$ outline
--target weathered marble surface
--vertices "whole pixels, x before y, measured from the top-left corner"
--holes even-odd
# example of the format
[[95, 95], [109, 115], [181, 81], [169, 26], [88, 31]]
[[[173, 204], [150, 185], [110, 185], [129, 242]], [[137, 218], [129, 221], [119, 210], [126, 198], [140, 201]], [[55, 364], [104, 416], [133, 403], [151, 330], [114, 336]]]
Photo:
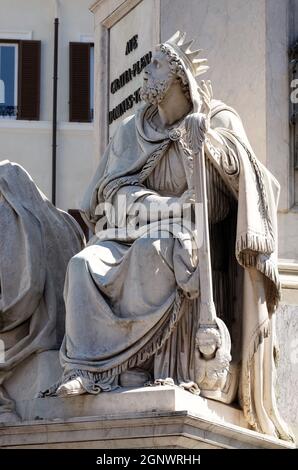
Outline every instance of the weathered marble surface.
[[281, 413], [284, 418], [290, 425], [296, 436], [296, 443], [298, 440], [298, 355], [298, 294], [296, 290], [297, 301], [297, 305], [293, 305], [281, 304], [278, 310], [277, 317], [277, 334], [280, 352], [279, 364], [277, 370], [277, 377], [276, 390], [277, 402]]
[[[60, 376], [61, 370], [57, 351], [49, 351], [34, 356], [19, 368], [17, 381], [15, 375], [6, 382], [7, 389], [17, 402], [17, 408], [20, 415], [26, 419], [23, 424], [4, 426], [0, 429], [0, 443], [1, 447], [56, 448], [159, 448], [252, 448], [256, 447], [275, 448], [286, 444], [245, 429], [245, 423], [240, 410], [211, 400], [201, 399], [181, 390], [169, 387], [128, 390], [106, 394], [102, 394], [97, 397], [85, 396], [64, 399], [58, 398], [34, 399], [40, 388], [48, 386]], [[277, 316], [277, 331], [280, 348], [280, 359], [277, 371], [277, 399], [282, 415], [291, 425], [298, 439], [297, 394], [298, 364], [297, 357], [298, 317], [298, 306], [281, 304]], [[110, 413], [112, 409], [117, 411], [117, 417]], [[207, 420], [212, 418], [212, 426]], [[242, 426], [241, 431], [235, 427]], [[183, 437], [186, 431], [188, 437]]]
[[[48, 351], [40, 354], [28, 361], [19, 375], [18, 388], [16, 380], [8, 382], [9, 391], [17, 400], [17, 409], [20, 416], [25, 420], [21, 423], [4, 424], [0, 429], [0, 447], [5, 448], [167, 448], [287, 448], [293, 448], [291, 444], [247, 429], [242, 412], [238, 407], [230, 406], [193, 395], [177, 387], [162, 386], [137, 389], [122, 389], [116, 392], [103, 393], [98, 396], [81, 396], [70, 398], [54, 398], [30, 399], [41, 384], [46, 385], [60, 373], [57, 351]], [[39, 378], [36, 382], [31, 371], [37, 369]]]
[[[25, 400], [34, 400], [42, 389], [49, 386], [52, 382], [58, 380], [62, 371], [59, 360], [59, 350], [51, 350], [38, 353], [32, 355], [15, 368], [14, 374], [5, 382], [5, 388], [8, 393], [16, 403], [18, 409], [18, 402]], [[0, 416], [0, 423], [1, 421], [1, 414]]]
[[18, 426], [9, 426], [0, 430], [0, 437], [3, 448], [75, 449], [131, 449], [135, 448], [142, 449], [235, 449], [292, 449], [293, 445], [270, 437], [237, 427], [214, 422], [198, 417], [187, 411], [178, 411], [176, 412], [158, 412], [126, 414], [120, 417], [111, 416], [69, 419], [63, 422], [59, 420], [51, 421], [25, 423]]
[[[13, 416], [14, 405], [5, 391], [5, 381], [15, 374], [15, 369], [37, 351], [59, 349], [65, 331], [65, 309], [63, 299], [64, 280], [68, 262], [84, 245], [84, 235], [75, 220], [68, 214], [56, 208], [37, 187], [28, 173], [19, 165], [5, 160], [0, 162], [0, 345], [1, 349], [0, 368], [0, 422], [6, 416], [7, 421]], [[38, 370], [33, 368], [30, 372], [31, 381]]]

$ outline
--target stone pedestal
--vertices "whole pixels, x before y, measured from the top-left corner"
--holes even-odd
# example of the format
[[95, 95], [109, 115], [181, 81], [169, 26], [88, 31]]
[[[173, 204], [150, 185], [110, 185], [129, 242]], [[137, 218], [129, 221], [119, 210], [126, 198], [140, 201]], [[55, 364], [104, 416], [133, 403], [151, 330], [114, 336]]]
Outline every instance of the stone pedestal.
[[92, 448], [103, 449], [136, 448], [194, 448], [198, 449], [243, 448], [293, 448], [291, 444], [260, 434], [242, 427], [243, 423], [242, 413], [239, 409], [194, 396], [178, 387], [167, 387], [151, 387], [134, 390], [122, 390], [118, 392], [104, 393], [98, 396], [82, 396], [71, 398], [48, 398], [32, 400], [24, 400], [17, 403], [18, 412], [27, 420], [17, 425], [4, 425], [0, 430], [1, 448]]
[[0, 428], [0, 447], [5, 448], [99, 448], [106, 449], [129, 448], [214, 448], [292, 448], [291, 444], [248, 430], [241, 409], [194, 395], [176, 386], [157, 386], [134, 389], [122, 388], [114, 392], [102, 393], [96, 396], [85, 395], [69, 398], [35, 398], [40, 390], [52, 385], [60, 376], [61, 372], [57, 351], [48, 351], [34, 356], [21, 366], [7, 383], [5, 387], [16, 403], [16, 411], [23, 422], [3, 424]]

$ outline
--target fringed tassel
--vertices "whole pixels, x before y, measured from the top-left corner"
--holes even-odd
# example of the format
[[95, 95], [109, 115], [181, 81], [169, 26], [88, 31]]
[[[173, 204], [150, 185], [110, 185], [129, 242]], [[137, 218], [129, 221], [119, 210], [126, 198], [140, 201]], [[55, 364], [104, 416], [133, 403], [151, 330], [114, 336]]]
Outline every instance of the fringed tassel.
[[[258, 252], [254, 253], [250, 252], [237, 251], [236, 255], [237, 259], [242, 266], [247, 268], [252, 267], [256, 269], [260, 272], [265, 276], [265, 287], [266, 301], [269, 314], [273, 313], [276, 309], [280, 300], [281, 296], [281, 287], [278, 270], [275, 263], [267, 256], [263, 255]], [[249, 246], [249, 243], [242, 245], [243, 246]]]
[[[250, 235], [246, 234], [244, 238], [243, 236], [236, 242], [236, 256], [239, 263], [244, 267], [252, 267], [256, 269], [265, 276], [265, 289], [268, 312], [271, 313], [275, 310], [280, 300], [281, 294], [280, 295], [281, 288], [278, 271], [276, 264], [269, 258], [274, 249], [274, 244], [272, 239], [268, 239], [255, 235]], [[252, 250], [250, 251], [244, 251], [246, 250]]]
[[[240, 264], [251, 266], [250, 265], [249, 257], [252, 256], [249, 252], [247, 254], [244, 250], [249, 250], [260, 253], [268, 254], [272, 254], [274, 251], [274, 241], [270, 236], [270, 238], [256, 234], [249, 234], [247, 233], [239, 238], [236, 243], [236, 253], [240, 260], [243, 259], [243, 263]], [[245, 259], [247, 255], [248, 261], [247, 265]]]

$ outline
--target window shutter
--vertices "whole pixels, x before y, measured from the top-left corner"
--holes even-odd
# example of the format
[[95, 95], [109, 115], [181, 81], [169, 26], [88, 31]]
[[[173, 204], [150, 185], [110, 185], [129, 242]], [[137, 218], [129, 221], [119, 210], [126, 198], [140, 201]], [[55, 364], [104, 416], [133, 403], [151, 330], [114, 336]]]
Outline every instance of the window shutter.
[[19, 65], [18, 84], [19, 82], [18, 91], [18, 111], [17, 118], [21, 120], [39, 120], [40, 108], [40, 67], [41, 45], [40, 41], [29, 41], [19, 41]]
[[69, 101], [69, 122], [91, 122], [90, 103], [90, 43], [70, 43], [70, 44], [69, 58], [70, 60], [69, 68], [70, 78], [69, 94], [70, 92]]

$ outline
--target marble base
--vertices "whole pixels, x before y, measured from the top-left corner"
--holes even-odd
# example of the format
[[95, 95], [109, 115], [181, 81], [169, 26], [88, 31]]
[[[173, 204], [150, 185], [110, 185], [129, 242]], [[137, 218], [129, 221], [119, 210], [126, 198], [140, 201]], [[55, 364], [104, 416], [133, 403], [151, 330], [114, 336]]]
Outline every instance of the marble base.
[[186, 411], [195, 416], [219, 423], [227, 423], [247, 428], [242, 412], [240, 409], [194, 395], [176, 386], [155, 386], [134, 389], [122, 388], [116, 391], [97, 395], [82, 395], [75, 397], [60, 398], [56, 397], [40, 398], [28, 400], [20, 400], [16, 402], [16, 410], [22, 421], [69, 419], [75, 417], [106, 416], [115, 415], [120, 416], [124, 414], [137, 413], [154, 413]]
[[133, 389], [123, 388], [113, 392], [64, 398], [55, 397], [35, 398], [40, 390], [46, 388], [57, 380], [61, 373], [57, 351], [48, 351], [35, 356], [23, 364], [6, 383], [6, 389], [15, 401], [17, 413], [22, 422], [0, 423], [0, 448], [99, 448], [106, 449], [129, 448], [271, 448], [294, 448], [295, 446], [248, 429], [242, 412], [239, 408], [196, 396], [176, 386], [158, 386]]
[[[262, 448], [279, 449], [296, 447], [288, 443], [260, 434], [228, 422], [240, 416], [240, 410], [231, 409], [230, 414], [223, 404], [223, 413], [226, 413], [226, 418], [212, 410], [213, 404], [211, 400], [204, 400], [199, 397], [188, 398], [188, 392], [168, 388], [158, 389], [151, 389], [105, 393], [97, 397], [79, 397], [68, 399], [53, 398], [37, 400], [22, 409], [36, 419], [15, 425], [7, 424], [0, 427], [0, 448], [14, 448], [79, 449], [89, 448], [103, 449], [146, 448], [193, 449]], [[53, 418], [62, 412], [69, 415], [72, 411], [76, 415], [88, 412], [89, 416], [66, 418]], [[52, 415], [52, 419], [41, 419], [42, 410], [47, 410], [46, 415]], [[124, 405], [116, 413], [115, 403]], [[125, 411], [129, 403], [130, 401], [130, 412]], [[145, 411], [138, 411], [145, 404]], [[44, 400], [42, 405], [40, 400]], [[93, 411], [94, 416], [90, 416]]]

